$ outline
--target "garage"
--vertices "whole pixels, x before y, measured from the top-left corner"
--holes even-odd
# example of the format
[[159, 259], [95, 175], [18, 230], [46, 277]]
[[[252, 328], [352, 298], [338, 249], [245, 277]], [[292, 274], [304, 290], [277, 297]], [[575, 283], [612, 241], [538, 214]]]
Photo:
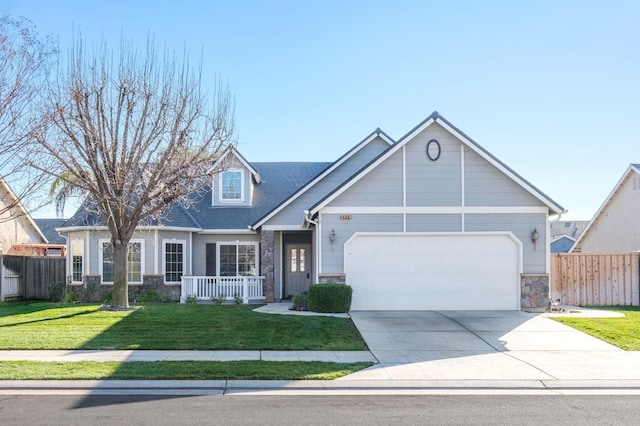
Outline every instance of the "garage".
[[464, 233], [355, 233], [345, 244], [344, 265], [347, 283], [353, 287], [352, 310], [520, 310], [521, 243], [511, 232], [489, 233]]

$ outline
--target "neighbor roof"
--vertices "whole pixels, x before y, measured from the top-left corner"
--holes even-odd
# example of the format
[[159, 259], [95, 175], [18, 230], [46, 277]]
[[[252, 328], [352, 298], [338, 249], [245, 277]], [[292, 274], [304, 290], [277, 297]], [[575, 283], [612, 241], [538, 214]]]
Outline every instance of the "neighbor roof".
[[66, 244], [66, 239], [59, 234], [55, 229], [63, 226], [67, 219], [49, 218], [42, 219], [38, 218], [33, 219], [50, 244]]

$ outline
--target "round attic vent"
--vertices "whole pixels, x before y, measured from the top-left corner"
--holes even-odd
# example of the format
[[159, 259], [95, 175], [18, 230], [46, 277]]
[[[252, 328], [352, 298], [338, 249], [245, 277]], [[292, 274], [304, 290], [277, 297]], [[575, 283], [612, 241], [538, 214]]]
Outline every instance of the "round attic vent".
[[440, 156], [441, 152], [441, 148], [439, 142], [435, 139], [431, 139], [427, 144], [426, 148], [426, 152], [428, 157], [431, 161], [436, 161]]

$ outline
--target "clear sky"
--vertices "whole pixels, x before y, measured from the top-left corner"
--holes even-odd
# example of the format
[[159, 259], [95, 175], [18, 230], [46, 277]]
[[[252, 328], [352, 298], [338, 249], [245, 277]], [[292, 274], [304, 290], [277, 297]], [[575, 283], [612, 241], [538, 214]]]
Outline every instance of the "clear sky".
[[260, 1], [22, 0], [1, 0], [0, 13], [29, 17], [41, 34], [54, 34], [64, 52], [75, 27], [91, 42], [105, 37], [114, 48], [123, 34], [143, 46], [148, 33], [177, 51], [187, 50], [193, 60], [203, 56], [205, 85], [214, 84], [216, 75], [227, 81], [235, 97], [240, 152], [250, 161], [333, 161], [378, 127], [397, 140], [435, 110], [569, 211], [563, 219], [590, 219], [631, 163], [640, 163], [640, 141], [636, 127], [640, 122], [640, 1], [557, 0], [553, 1], [375, 1]]

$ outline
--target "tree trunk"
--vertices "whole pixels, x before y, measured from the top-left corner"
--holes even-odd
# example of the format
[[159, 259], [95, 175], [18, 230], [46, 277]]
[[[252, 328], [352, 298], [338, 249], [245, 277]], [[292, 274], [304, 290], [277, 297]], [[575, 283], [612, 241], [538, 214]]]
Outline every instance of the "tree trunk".
[[128, 263], [127, 258], [128, 246], [128, 242], [113, 243], [114, 269], [114, 274], [113, 291], [112, 304], [121, 307], [129, 307], [128, 296]]

